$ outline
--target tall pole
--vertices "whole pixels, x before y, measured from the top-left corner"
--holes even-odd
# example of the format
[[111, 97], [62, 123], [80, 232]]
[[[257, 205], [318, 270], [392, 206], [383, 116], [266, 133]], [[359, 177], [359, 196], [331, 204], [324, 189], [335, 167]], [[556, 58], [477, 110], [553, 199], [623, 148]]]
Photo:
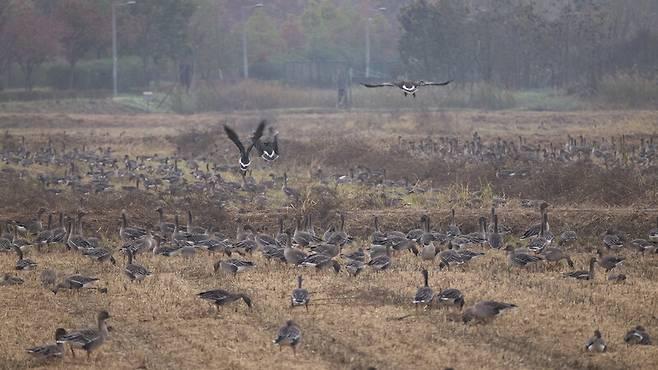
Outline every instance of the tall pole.
[[243, 76], [246, 80], [249, 76], [248, 66], [247, 45], [247, 34], [246, 15], [245, 17], [246, 10], [243, 5], [241, 8], [241, 13], [242, 35], [242, 44], [243, 66]]
[[118, 77], [117, 66], [117, 41], [116, 18], [116, 3], [112, 2], [111, 6], [112, 10], [112, 65], [113, 87], [113, 97], [117, 98], [118, 92], [118, 86], [117, 81]]
[[366, 29], [366, 60], [365, 73], [365, 77], [368, 78], [370, 77], [370, 27], [372, 22], [372, 18], [368, 18], [367, 20]]

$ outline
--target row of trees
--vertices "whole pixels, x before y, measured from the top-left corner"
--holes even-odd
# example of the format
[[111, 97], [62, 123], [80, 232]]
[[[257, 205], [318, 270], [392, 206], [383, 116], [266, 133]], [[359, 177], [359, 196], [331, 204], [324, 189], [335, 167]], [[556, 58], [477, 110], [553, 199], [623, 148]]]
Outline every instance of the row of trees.
[[[142, 64], [144, 84], [159, 77], [157, 72], [182, 64], [192, 65], [197, 79], [213, 80], [238, 78], [241, 73], [241, 34], [245, 29], [249, 40], [248, 56], [257, 78], [283, 78], [273, 67], [291, 61], [339, 61], [351, 65], [356, 75], [362, 75], [365, 68], [365, 29], [370, 27], [373, 74], [377, 76], [434, 79], [450, 78], [460, 81], [483, 81], [515, 88], [588, 86], [593, 89], [602, 77], [624, 71], [655, 77], [658, 57], [658, 3], [654, 0], [635, 0], [631, 3], [601, 0], [361, 0], [262, 0], [264, 7], [250, 8], [253, 3], [240, 0], [137, 0], [133, 6], [117, 6], [121, 55], [138, 57]], [[124, 0], [0, 0], [0, 77], [9, 65], [19, 66], [27, 88], [32, 89], [34, 72], [46, 61], [64, 61], [69, 67], [69, 88], [74, 87], [74, 71], [81, 61], [109, 58], [111, 49], [111, 4], [125, 4]]]
[[459, 80], [483, 81], [497, 83], [511, 88], [586, 86], [591, 92], [602, 77], [622, 72], [639, 74], [652, 78], [656, 76], [658, 59], [658, 2], [649, 0], [626, 2], [586, 0], [562, 2], [560, 7], [550, 7], [551, 1], [538, 2], [507, 0], [480, 1], [468, 8], [462, 0], [444, 0], [437, 2], [418, 0], [401, 11], [400, 20], [403, 31], [400, 41], [400, 54], [405, 65], [419, 75], [447, 75]]

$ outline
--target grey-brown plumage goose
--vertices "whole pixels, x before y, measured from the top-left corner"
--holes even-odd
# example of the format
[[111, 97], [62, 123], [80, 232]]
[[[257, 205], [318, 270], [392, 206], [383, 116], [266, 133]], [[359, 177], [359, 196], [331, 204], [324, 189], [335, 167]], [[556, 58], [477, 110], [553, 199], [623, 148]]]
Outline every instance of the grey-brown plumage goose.
[[462, 318], [464, 323], [468, 323], [472, 322], [478, 324], [484, 324], [488, 323], [501, 314], [506, 311], [517, 307], [515, 304], [498, 302], [489, 300], [487, 301], [481, 301], [470, 307], [465, 310]]
[[120, 237], [124, 241], [133, 241], [140, 238], [144, 237], [147, 233], [147, 231], [143, 229], [132, 227], [128, 227], [126, 212], [125, 210], [122, 210], [121, 215], [121, 226], [119, 232]]
[[565, 260], [570, 268], [573, 268], [574, 266], [573, 262], [568, 254], [562, 250], [558, 248], [552, 247], [547, 247], [541, 251], [541, 255], [543, 256], [545, 260], [549, 262], [556, 263], [560, 262], [561, 260]]
[[18, 257], [18, 259], [15, 265], [15, 269], [18, 270], [32, 270], [36, 268], [37, 267], [37, 263], [29, 259], [25, 259], [23, 253], [23, 252], [20, 248], [16, 246], [12, 246]]
[[498, 222], [498, 214], [493, 214], [493, 230], [488, 236], [488, 242], [491, 248], [496, 249], [502, 249], [504, 246], [503, 236], [499, 233]]
[[537, 263], [543, 259], [543, 257], [515, 251], [511, 245], [506, 246], [507, 256], [507, 262], [509, 266], [520, 267], [525, 267], [529, 265]]
[[292, 238], [288, 238], [286, 244], [284, 251], [284, 257], [287, 263], [294, 265], [298, 265], [307, 258], [307, 254], [300, 250], [292, 246]]
[[[521, 240], [527, 239], [535, 236], [539, 236], [543, 221], [543, 217], [548, 207], [548, 203], [542, 202], [540, 206], [540, 216], [541, 218], [539, 223], [531, 225], [520, 237]], [[545, 226], [544, 232], [550, 231], [550, 226], [547, 222]]]
[[13, 276], [7, 273], [4, 273], [0, 279], [0, 286], [20, 285], [24, 283], [23, 279], [17, 276]]
[[593, 280], [595, 272], [594, 269], [594, 264], [597, 263], [597, 259], [594, 257], [592, 257], [589, 262], [589, 271], [581, 270], [563, 273], [563, 276], [579, 280]]
[[649, 240], [653, 241], [654, 242], [658, 242], [658, 215], [656, 218], [656, 226], [653, 228], [649, 230], [648, 234]]
[[[252, 308], [252, 302], [251, 298], [247, 295], [242, 293], [232, 293], [222, 289], [217, 289], [199, 293], [196, 295], [200, 298], [213, 303], [219, 311], [219, 307], [233, 302], [241, 299], [245, 304], [248, 308]], [[237, 306], [236, 309], [237, 312]]]
[[426, 308], [430, 306], [434, 297], [433, 289], [429, 287], [428, 280], [428, 272], [425, 268], [420, 272], [422, 273], [424, 285], [418, 289], [415, 295], [412, 303], [418, 307], [419, 304], [423, 304]]
[[231, 274], [234, 276], [236, 276], [238, 272], [241, 272], [254, 267], [255, 265], [253, 262], [245, 260], [231, 259], [223, 260], [217, 261], [214, 265], [214, 272], [216, 273], [220, 271]]
[[67, 334], [65, 329], [61, 328], [57, 328], [55, 332], [55, 344], [48, 344], [34, 347], [26, 349], [26, 352], [35, 357], [41, 360], [48, 360], [56, 358], [61, 358], [64, 354], [64, 343], [59, 341]]
[[448, 288], [435, 295], [435, 301], [439, 307], [457, 307], [461, 310], [465, 302], [463, 294], [457, 289], [453, 288]]
[[624, 262], [625, 258], [616, 256], [608, 255], [604, 255], [602, 249], [598, 248], [597, 252], [599, 256], [598, 265], [605, 269], [606, 273], [621, 265]]
[[303, 280], [300, 274], [297, 279], [298, 284], [296, 289], [294, 289], [291, 295], [291, 307], [301, 306], [305, 306], [306, 310], [308, 310], [308, 305], [310, 302], [310, 294], [306, 289], [302, 288], [302, 284]]
[[100, 347], [105, 341], [108, 335], [108, 329], [105, 321], [111, 317], [107, 311], [101, 311], [97, 316], [97, 327], [71, 331], [57, 339], [57, 343], [69, 343], [73, 357], [75, 357], [74, 347], [84, 349], [87, 353], [87, 357], [89, 358], [92, 352]]
[[276, 338], [273, 341], [273, 343], [280, 346], [280, 348], [285, 345], [290, 346], [296, 355], [296, 347], [301, 340], [302, 335], [301, 330], [292, 320], [288, 320], [285, 325], [278, 330]]
[[133, 262], [134, 254], [131, 250], [127, 253], [128, 257], [127, 263], [124, 269], [125, 275], [132, 281], [141, 281], [148, 277], [152, 275], [151, 271], [150, 271], [143, 266]]
[[55, 286], [56, 287], [52, 290], [56, 295], [59, 290], [64, 289], [73, 290], [77, 290], [85, 288], [90, 288], [90, 286], [100, 279], [96, 278], [80, 275], [73, 275], [67, 277], [61, 282]]
[[594, 331], [594, 336], [587, 341], [585, 345], [585, 349], [590, 352], [595, 352], [600, 353], [605, 352], [607, 347], [605, 341], [603, 340], [601, 332], [598, 329]]
[[627, 332], [624, 338], [624, 342], [631, 345], [651, 345], [651, 339], [649, 334], [643, 326], [639, 325]]

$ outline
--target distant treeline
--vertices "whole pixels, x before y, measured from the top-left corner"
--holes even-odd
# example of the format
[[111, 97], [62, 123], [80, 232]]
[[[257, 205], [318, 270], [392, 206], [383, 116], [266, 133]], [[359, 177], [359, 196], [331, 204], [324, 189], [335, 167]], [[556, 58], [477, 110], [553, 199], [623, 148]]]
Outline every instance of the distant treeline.
[[138, 0], [133, 5], [126, 1], [100, 0], [0, 0], [0, 88], [21, 86], [30, 91], [35, 85], [66, 89], [111, 89], [111, 15], [114, 2], [117, 16], [119, 53], [122, 57], [120, 84], [121, 89], [143, 89], [160, 80], [172, 81], [180, 77], [181, 66], [190, 66], [196, 83], [241, 79], [242, 73], [242, 34], [247, 32], [250, 78], [288, 82], [291, 63], [312, 63], [313, 68], [346, 68], [355, 77], [364, 77], [366, 33], [370, 34], [371, 78], [453, 79], [459, 82], [482, 82], [508, 89], [561, 88], [585, 95], [597, 93], [605, 81], [618, 76], [629, 76], [646, 81], [655, 81], [658, 69], [658, 2], [654, 0], [635, 0], [631, 2], [595, 0], [436, 0], [370, 0], [352, 1], [330, 0], [262, 0], [263, 6], [240, 0]]

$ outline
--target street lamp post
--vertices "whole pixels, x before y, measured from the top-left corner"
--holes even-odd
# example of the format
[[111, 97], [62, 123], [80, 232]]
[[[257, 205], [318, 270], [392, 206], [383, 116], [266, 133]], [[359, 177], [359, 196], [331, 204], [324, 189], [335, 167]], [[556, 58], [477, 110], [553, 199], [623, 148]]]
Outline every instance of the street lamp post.
[[[370, 73], [371, 45], [370, 35], [371, 31], [371, 26], [373, 21], [373, 17], [368, 17], [366, 25], [366, 52], [365, 59], [366, 57], [365, 73], [365, 77], [368, 78], [370, 77]], [[380, 7], [376, 9], [381, 11], [385, 11], [388, 9], [384, 7]]]
[[111, 5], [112, 11], [112, 62], [113, 84], [113, 97], [116, 97], [118, 94], [118, 77], [117, 64], [118, 60], [117, 41], [116, 12], [116, 8], [121, 6], [132, 5], [136, 3], [136, 1], [129, 1], [122, 3], [117, 3], [113, 1]]
[[247, 51], [248, 45], [246, 24], [247, 18], [246, 11], [265, 6], [261, 3], [249, 6], [242, 6], [241, 9], [242, 38], [243, 70], [243, 76], [246, 80], [249, 76], [248, 63], [248, 58]]

